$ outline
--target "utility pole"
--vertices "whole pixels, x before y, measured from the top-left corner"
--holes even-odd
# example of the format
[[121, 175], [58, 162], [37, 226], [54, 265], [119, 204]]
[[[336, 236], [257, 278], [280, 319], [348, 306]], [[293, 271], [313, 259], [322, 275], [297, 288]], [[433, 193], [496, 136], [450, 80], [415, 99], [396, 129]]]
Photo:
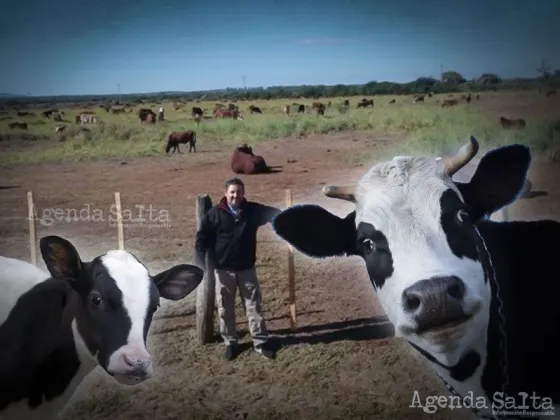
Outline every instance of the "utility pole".
[[443, 64], [441, 64], [440, 67], [440, 80], [444, 81], [443, 80]]
[[121, 83], [117, 84], [118, 94], [118, 98], [117, 100], [120, 105], [121, 101], [121, 97], [120, 84]]
[[245, 92], [247, 90], [246, 81], [246, 77], [248, 77], [244, 75], [240, 77], [242, 77], [242, 79]]

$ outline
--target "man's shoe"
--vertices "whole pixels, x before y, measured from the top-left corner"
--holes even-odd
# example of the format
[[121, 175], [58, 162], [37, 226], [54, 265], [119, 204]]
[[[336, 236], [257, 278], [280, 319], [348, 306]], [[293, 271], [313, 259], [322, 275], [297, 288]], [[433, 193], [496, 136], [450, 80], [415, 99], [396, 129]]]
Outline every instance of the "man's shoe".
[[263, 356], [268, 359], [274, 359], [276, 354], [276, 351], [270, 347], [271, 346], [266, 343], [259, 346], [254, 347], [255, 351]]
[[224, 356], [226, 360], [230, 361], [236, 358], [239, 352], [238, 351], [238, 345], [236, 344], [227, 344]]

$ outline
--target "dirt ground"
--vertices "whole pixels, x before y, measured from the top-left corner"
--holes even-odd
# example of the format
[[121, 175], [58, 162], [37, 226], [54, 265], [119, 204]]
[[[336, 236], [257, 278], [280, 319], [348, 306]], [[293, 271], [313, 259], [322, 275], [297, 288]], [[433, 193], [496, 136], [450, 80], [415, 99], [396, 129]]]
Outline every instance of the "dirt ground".
[[[269, 225], [260, 230], [257, 268], [263, 290], [265, 315], [271, 332], [282, 346], [275, 361], [267, 361], [248, 350], [232, 363], [222, 359], [223, 346], [219, 342], [200, 347], [195, 340], [195, 319], [192, 300], [164, 305], [152, 324], [149, 345], [156, 357], [156, 377], [146, 384], [132, 388], [122, 388], [98, 368], [83, 384], [63, 418], [114, 419], [194, 418], [289, 419], [312, 417], [334, 419], [449, 419], [470, 418], [470, 412], [442, 410], [432, 415], [410, 406], [415, 389], [421, 396], [446, 395], [443, 386], [403, 342], [394, 338], [359, 259], [313, 261], [296, 252], [296, 273], [298, 328], [289, 330], [286, 244], [276, 237]], [[224, 181], [233, 175], [229, 167], [230, 150], [205, 150], [202, 142], [198, 153], [120, 161], [104, 161], [70, 164], [19, 166], [0, 169], [0, 254], [29, 260], [29, 245], [26, 192], [32, 189], [37, 211], [37, 237], [56, 233], [74, 241], [85, 260], [117, 246], [117, 230], [109, 221], [115, 190], [121, 193], [123, 212], [131, 211], [134, 218], [144, 217], [139, 226], [125, 227], [126, 247], [144, 260], [153, 272], [177, 263], [191, 262], [196, 224], [195, 201], [197, 194], [208, 193], [215, 203], [221, 196]], [[323, 183], [340, 183], [354, 180], [366, 171], [368, 167], [350, 164], [352, 154], [379, 149], [397, 140], [391, 137], [377, 138], [363, 131], [336, 135], [280, 139], [259, 145], [254, 152], [264, 155], [269, 165], [282, 166], [279, 173], [243, 177], [249, 199], [284, 207], [285, 189], [292, 189], [294, 203], [321, 203], [336, 214], [345, 215], [352, 205], [320, 196]], [[516, 219], [560, 218], [560, 165], [537, 160], [529, 173], [535, 189], [548, 194], [513, 204], [509, 216]], [[246, 321], [238, 304], [238, 324], [247, 343]], [[81, 221], [65, 220], [69, 209], [82, 210]], [[141, 214], [136, 205], [155, 208], [151, 221], [147, 213]]]

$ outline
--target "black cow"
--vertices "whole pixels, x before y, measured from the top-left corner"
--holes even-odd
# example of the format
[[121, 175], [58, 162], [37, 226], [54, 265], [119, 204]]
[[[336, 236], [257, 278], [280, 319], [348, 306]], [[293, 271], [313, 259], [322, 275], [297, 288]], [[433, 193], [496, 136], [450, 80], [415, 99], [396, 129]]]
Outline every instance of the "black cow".
[[523, 190], [531, 159], [529, 148], [516, 144], [493, 150], [482, 157], [473, 176], [467, 184], [453, 181], [452, 176], [472, 159], [478, 150], [478, 142], [473, 138], [456, 155], [441, 158], [397, 157], [390, 161], [376, 164], [358, 183], [357, 188], [328, 186], [323, 190], [326, 195], [355, 203], [357, 210], [341, 218], [316, 205], [295, 206], [280, 213], [273, 222], [276, 232], [301, 252], [315, 258], [339, 256], [360, 256], [363, 260], [373, 287], [398, 336], [404, 337], [430, 363], [451, 392], [463, 397], [471, 396], [478, 415], [492, 415], [492, 407], [503, 415], [506, 410], [524, 408], [527, 418], [549, 418], [542, 411], [558, 410], [560, 401], [558, 342], [560, 338], [560, 313], [557, 309], [560, 285], [556, 278], [558, 253], [560, 246], [560, 223], [551, 220], [496, 222], [488, 219], [489, 215], [514, 201]]
[[258, 107], [254, 105], [250, 105], [249, 108], [249, 109], [252, 115], [254, 113], [262, 114], [262, 110]]
[[131, 385], [143, 382], [153, 375], [152, 358], [146, 347], [146, 340], [153, 316], [159, 306], [160, 298], [175, 300], [182, 299], [196, 289], [203, 277], [203, 271], [196, 266], [181, 264], [153, 276], [135, 256], [123, 250], [110, 251], [88, 262], [83, 262], [74, 245], [59, 236], [48, 236], [40, 239], [40, 251], [50, 274], [26, 262], [0, 256], [0, 381], [0, 419], [54, 419], [86, 376], [98, 365], [122, 384]]
[[198, 118], [202, 118], [203, 116], [203, 110], [199, 107], [195, 107], [197, 106], [193, 107], [192, 106], [192, 110], [191, 114], [193, 118], [198, 117]]

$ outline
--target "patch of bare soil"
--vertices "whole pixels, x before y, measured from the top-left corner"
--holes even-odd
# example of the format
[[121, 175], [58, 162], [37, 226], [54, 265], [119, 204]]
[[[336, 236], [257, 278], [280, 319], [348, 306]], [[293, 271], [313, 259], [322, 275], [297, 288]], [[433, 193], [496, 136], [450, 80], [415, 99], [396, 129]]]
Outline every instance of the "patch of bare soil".
[[[195, 339], [195, 320], [192, 301], [170, 304], [163, 308], [154, 321], [148, 343], [156, 357], [156, 379], [135, 388], [121, 387], [99, 369], [85, 381], [63, 419], [78, 418], [98, 419], [211, 418], [285, 419], [304, 418], [448, 419], [470, 418], [470, 412], [441, 410], [432, 415], [410, 406], [415, 389], [421, 396], [446, 394], [443, 386], [403, 342], [392, 337], [392, 330], [382, 313], [361, 261], [357, 258], [315, 261], [296, 253], [296, 268], [298, 328], [289, 330], [286, 246], [267, 225], [259, 231], [258, 272], [263, 290], [265, 315], [271, 332], [283, 346], [276, 360], [268, 361], [248, 350], [232, 363], [222, 359], [223, 346], [219, 343], [199, 347]], [[204, 152], [203, 143], [199, 153], [132, 160], [0, 168], [0, 255], [29, 259], [26, 191], [33, 190], [37, 209], [37, 235], [59, 234], [75, 242], [86, 260], [117, 246], [116, 228], [109, 221], [115, 191], [121, 192], [123, 209], [136, 218], [151, 205], [153, 217], [138, 225], [125, 228], [126, 247], [145, 259], [153, 272], [177, 263], [191, 262], [195, 230], [195, 197], [206, 192], [215, 202], [221, 197], [224, 181], [234, 175], [229, 168], [230, 150]], [[351, 156], [376, 147], [381, 148], [391, 139], [377, 139], [366, 133], [347, 133], [334, 136], [281, 139], [257, 146], [254, 152], [264, 156], [269, 165], [281, 166], [279, 173], [244, 177], [249, 199], [284, 207], [285, 188], [292, 189], [295, 203], [321, 203], [336, 214], [343, 215], [352, 210], [352, 205], [320, 196], [322, 184], [356, 180], [367, 168], [350, 164]], [[530, 173], [536, 190], [545, 190], [549, 194], [514, 204], [510, 216], [517, 218], [558, 217], [560, 201], [557, 179], [560, 175], [560, 165], [544, 164]], [[246, 321], [238, 304], [238, 324], [248, 343]], [[83, 210], [82, 221], [66, 220], [70, 209]]]

